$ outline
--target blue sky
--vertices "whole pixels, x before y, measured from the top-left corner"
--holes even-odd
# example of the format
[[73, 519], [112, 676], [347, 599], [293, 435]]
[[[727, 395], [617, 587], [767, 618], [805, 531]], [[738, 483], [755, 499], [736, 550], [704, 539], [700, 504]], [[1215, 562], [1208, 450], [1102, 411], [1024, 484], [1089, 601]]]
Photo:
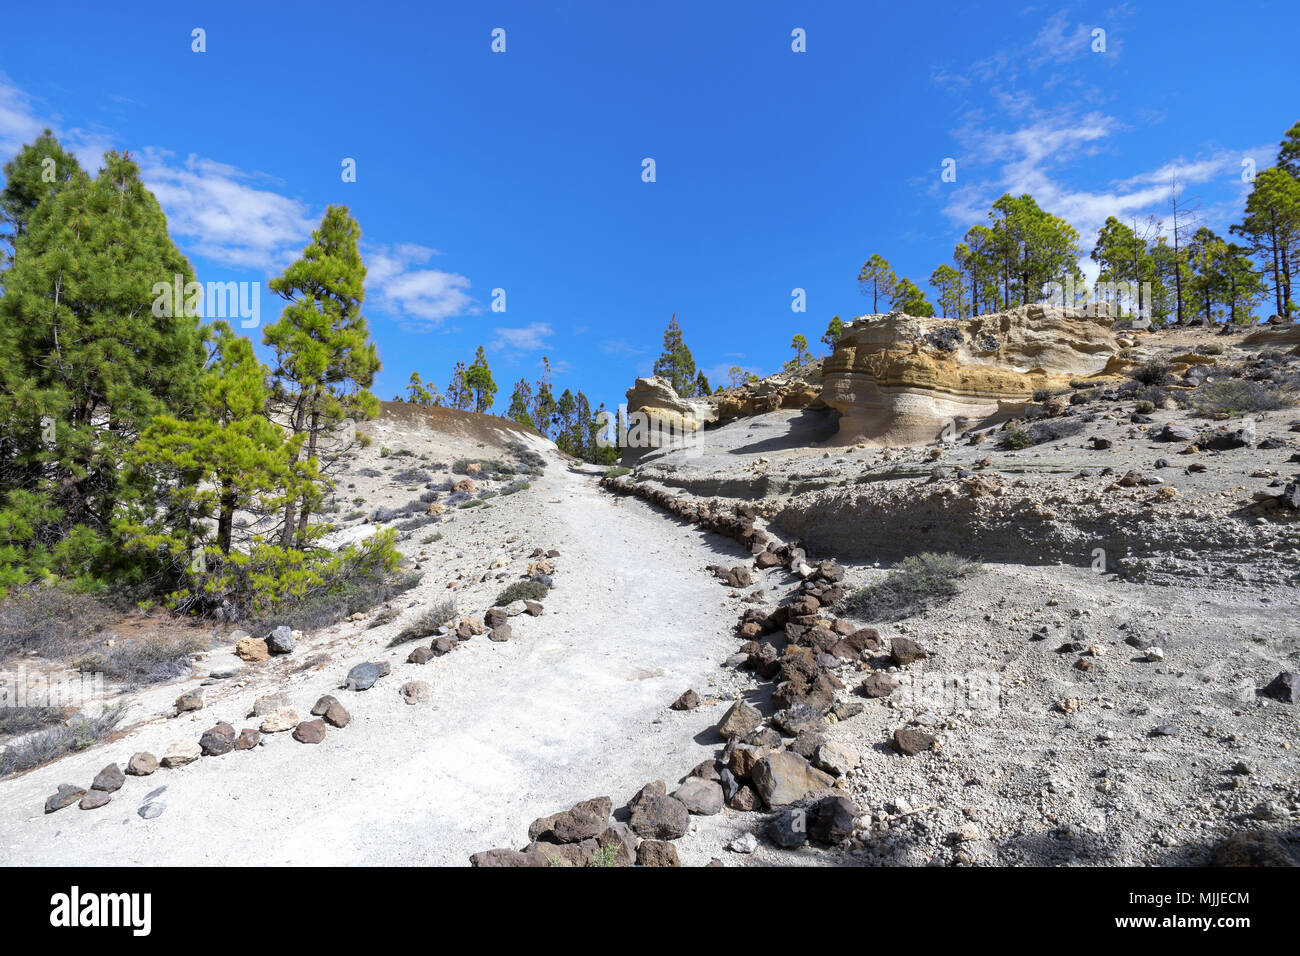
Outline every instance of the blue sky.
[[[1146, 2], [1025, 6], [960, 3], [437, 3], [136, 3], [130, 16], [100, 4], [60, 5], [56, 26], [40, 4], [12, 4], [0, 42], [0, 162], [49, 125], [92, 169], [105, 148], [130, 149], [167, 213], [173, 237], [206, 281], [267, 281], [301, 250], [328, 203], [346, 203], [361, 224], [369, 275], [366, 313], [385, 366], [374, 391], [391, 399], [415, 369], [444, 388], [453, 364], [485, 345], [505, 405], [514, 380], [536, 377], [544, 353], [556, 368], [555, 381], [613, 406], [637, 374], [647, 374], [674, 311], [700, 366], [717, 385], [732, 364], [765, 374], [778, 368], [796, 331], [816, 343], [830, 318], [869, 311], [854, 281], [863, 260], [877, 251], [920, 285], [1000, 193], [1027, 191], [1090, 239], [1106, 216], [1164, 213], [1171, 169], [1206, 223], [1224, 233], [1243, 202], [1242, 160], [1270, 166], [1283, 131], [1300, 118], [1290, 67], [1300, 20], [1295, 3]], [[282, 303], [264, 290], [262, 322], [273, 321]], [[342, 182], [343, 158], [356, 159], [357, 182]], [[206, 30], [206, 53], [191, 51], [194, 28]], [[806, 313], [791, 311], [794, 289], [805, 289]], [[956, 182], [940, 181], [946, 158], [956, 160]], [[495, 28], [505, 29], [505, 53], [490, 49]], [[806, 53], [791, 50], [794, 29], [805, 31]], [[492, 311], [493, 289], [505, 290], [505, 312]], [[645, 158], [654, 159], [656, 182], [642, 181]], [[1093, 30], [1105, 30], [1105, 52], [1093, 52]]]

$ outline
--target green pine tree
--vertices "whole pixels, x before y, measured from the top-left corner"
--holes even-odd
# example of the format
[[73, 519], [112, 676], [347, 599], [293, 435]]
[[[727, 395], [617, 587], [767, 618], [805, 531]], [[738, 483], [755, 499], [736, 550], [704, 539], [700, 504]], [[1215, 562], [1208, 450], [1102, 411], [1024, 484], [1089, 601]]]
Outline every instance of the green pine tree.
[[[289, 433], [307, 436], [301, 452], [318, 470], [323, 441], [343, 419], [366, 420], [378, 413], [379, 402], [369, 389], [381, 366], [375, 345], [369, 339], [367, 321], [361, 313], [366, 271], [358, 247], [360, 228], [344, 206], [330, 206], [301, 256], [268, 285], [287, 302], [279, 320], [264, 329], [263, 342], [275, 351], [274, 397], [283, 403]], [[286, 505], [280, 543], [285, 546], [296, 540], [300, 546], [307, 540], [309, 519], [321, 489], [309, 489]]]
[[117, 555], [108, 538], [119, 502], [121, 463], [128, 449], [155, 416], [166, 412], [183, 419], [194, 414], [205, 356], [202, 331], [191, 308], [198, 298], [176, 302], [156, 291], [194, 283], [191, 266], [170, 241], [162, 209], [140, 181], [138, 166], [127, 156], [109, 152], [97, 178], [76, 177], [55, 194], [41, 200], [24, 226], [0, 305], [0, 512], [12, 511], [0, 519], [0, 564], [11, 568], [0, 575], [12, 581], [27, 574], [18, 565], [78, 577]]
[[694, 396], [696, 387], [696, 366], [689, 348], [685, 345], [682, 333], [673, 313], [663, 338], [663, 351], [654, 364], [654, 374], [667, 379], [680, 397], [687, 398]]
[[477, 350], [474, 362], [465, 372], [465, 384], [473, 394], [474, 408], [477, 413], [489, 412], [493, 404], [498, 388], [493, 379], [486, 358], [484, 348], [480, 345]]

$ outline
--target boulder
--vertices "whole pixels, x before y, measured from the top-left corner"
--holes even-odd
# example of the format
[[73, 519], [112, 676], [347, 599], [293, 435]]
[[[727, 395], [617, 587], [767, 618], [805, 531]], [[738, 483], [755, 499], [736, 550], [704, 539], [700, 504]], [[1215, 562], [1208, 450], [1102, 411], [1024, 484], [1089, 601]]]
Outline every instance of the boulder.
[[259, 663], [268, 660], [270, 652], [266, 641], [248, 636], [238, 640], [235, 645], [235, 653], [241, 660], [251, 663]]
[[100, 771], [92, 782], [91, 789], [106, 792], [113, 792], [121, 788], [125, 781], [125, 775], [117, 763], [111, 763]]
[[758, 710], [741, 699], [731, 706], [716, 726], [719, 735], [724, 739], [733, 736], [743, 737], [757, 727], [762, 722], [762, 717]]
[[355, 666], [348, 672], [343, 688], [354, 691], [364, 691], [370, 689], [383, 674], [383, 670], [378, 664], [371, 662], [364, 662]]
[[812, 767], [807, 760], [792, 752], [782, 751], [763, 756], [755, 763], [751, 776], [754, 789], [767, 807], [774, 807], [794, 803], [802, 798], [810, 791], [830, 787], [834, 781], [830, 776]]
[[47, 815], [79, 801], [87, 793], [85, 789], [68, 784], [60, 784], [57, 789], [56, 793], [46, 799], [44, 810]]
[[159, 762], [153, 754], [146, 752], [138, 752], [131, 757], [127, 764], [126, 774], [136, 776], [146, 776], [156, 772], [159, 766]]
[[563, 844], [576, 843], [598, 837], [608, 829], [612, 803], [610, 797], [602, 796], [577, 803], [569, 810], [536, 820], [529, 827], [529, 839]]
[[112, 800], [109, 792], [93, 789], [87, 791], [83, 794], [79, 804], [80, 809], [85, 810], [97, 809], [106, 805]]
[[175, 742], [167, 749], [161, 761], [162, 766], [168, 768], [177, 768], [193, 762], [202, 756], [201, 748], [197, 742], [190, 740]]
[[202, 709], [204, 704], [201, 690], [195, 690], [186, 692], [179, 696], [174, 703], [175, 708], [178, 714]]
[[676, 839], [686, 834], [689, 829], [689, 812], [684, 804], [670, 796], [653, 796], [639, 801], [631, 813], [630, 826], [636, 834], [646, 840], [667, 840]]
[[1280, 702], [1291, 704], [1296, 703], [1300, 695], [1300, 675], [1294, 672], [1280, 672], [1260, 693]]
[[699, 815], [714, 815], [721, 812], [723, 805], [723, 792], [720, 783], [701, 777], [689, 777], [671, 796], [685, 806], [689, 813]]
[[243, 728], [236, 738], [234, 745], [234, 749], [240, 751], [252, 750], [260, 744], [262, 736], [261, 732], [253, 728]]
[[260, 725], [261, 732], [265, 734], [274, 734], [293, 730], [299, 722], [299, 717], [293, 709], [286, 707], [281, 707], [273, 710], [264, 717]]
[[326, 728], [324, 720], [319, 718], [299, 722], [293, 732], [293, 738], [301, 743], [310, 744], [320, 744], [326, 737]]
[[679, 711], [693, 710], [698, 707], [700, 702], [698, 694], [692, 688], [684, 692], [670, 705], [671, 709]]
[[236, 732], [232, 726], [222, 722], [205, 731], [198, 742], [204, 756], [220, 756], [230, 753], [234, 748], [236, 737]]
[[680, 867], [681, 865], [675, 846], [670, 842], [659, 840], [643, 840], [637, 850], [637, 864], [641, 866], [654, 867]]
[[868, 676], [859, 687], [859, 692], [864, 696], [872, 699], [887, 698], [899, 686], [898, 682], [887, 674], [876, 671]]
[[265, 638], [267, 649], [270, 654], [279, 655], [290, 654], [296, 647], [296, 641], [293, 635], [292, 629], [285, 625], [281, 625]]
[[893, 738], [894, 747], [900, 753], [907, 756], [912, 756], [933, 748], [936, 742], [935, 738], [930, 734], [911, 728], [901, 728], [895, 731]]

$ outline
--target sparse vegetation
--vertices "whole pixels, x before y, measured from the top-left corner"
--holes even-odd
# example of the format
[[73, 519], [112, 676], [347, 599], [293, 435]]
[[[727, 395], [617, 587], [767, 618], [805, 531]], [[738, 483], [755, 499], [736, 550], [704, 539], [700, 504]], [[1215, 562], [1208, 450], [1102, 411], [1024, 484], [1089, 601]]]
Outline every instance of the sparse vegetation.
[[1139, 364], [1129, 371], [1130, 376], [1138, 382], [1149, 386], [1160, 385], [1170, 374], [1171, 367], [1169, 362], [1162, 358], [1153, 358]]
[[619, 466], [608, 469], [605, 473], [606, 477], [614, 478], [621, 477], [630, 473], [631, 468]]
[[1003, 435], [1003, 446], [1009, 449], [1021, 449], [1029, 447], [1035, 443], [1029, 430], [1021, 425], [1013, 422], [1008, 425]]
[[198, 633], [182, 634], [159, 634], [128, 640], [119, 641], [109, 648], [82, 656], [77, 662], [77, 668], [84, 673], [101, 673], [107, 679], [133, 685], [155, 683], [186, 675], [192, 671], [193, 657], [207, 648], [209, 639]]
[[46, 659], [67, 659], [85, 652], [94, 633], [106, 625], [112, 618], [113, 610], [103, 599], [61, 586], [28, 586], [12, 590], [0, 605], [0, 662], [13, 654], [35, 651]]
[[911, 617], [954, 596], [959, 592], [958, 581], [982, 570], [982, 564], [951, 553], [926, 552], [906, 558], [893, 568], [884, 581], [856, 590], [845, 601], [845, 610], [868, 621], [896, 621]]
[[1186, 396], [1185, 401], [1197, 413], [1204, 416], [1224, 414], [1233, 416], [1292, 407], [1300, 400], [1300, 394], [1294, 384], [1272, 385], [1259, 382], [1239, 379], [1227, 379], [1204, 384]]
[[539, 601], [543, 599], [548, 591], [547, 586], [539, 581], [525, 580], [513, 583], [498, 594], [494, 602], [495, 606], [504, 606], [519, 600], [530, 600]]
[[458, 612], [455, 602], [451, 600], [445, 600], [421, 614], [389, 642], [390, 647], [431, 636], [441, 627], [448, 624], [456, 618]]
[[0, 757], [0, 778], [41, 766], [67, 754], [87, 748], [107, 737], [121, 720], [123, 711], [121, 707], [106, 710], [96, 717], [81, 715], [61, 726], [52, 727], [19, 740], [7, 747]]

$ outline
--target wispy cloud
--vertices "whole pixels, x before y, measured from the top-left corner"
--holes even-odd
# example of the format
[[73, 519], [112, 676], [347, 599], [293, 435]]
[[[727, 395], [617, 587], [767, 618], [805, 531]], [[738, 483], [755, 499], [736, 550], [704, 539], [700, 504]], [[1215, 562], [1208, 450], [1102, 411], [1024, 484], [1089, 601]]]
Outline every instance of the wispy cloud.
[[438, 251], [412, 242], [390, 246], [365, 247], [364, 251], [367, 268], [367, 288], [370, 301], [409, 330], [422, 331], [438, 325], [447, 317], [479, 313], [482, 309], [469, 294], [470, 280], [461, 274], [423, 267]]
[[186, 244], [195, 254], [221, 264], [272, 272], [291, 260], [295, 252], [306, 246], [317, 221], [305, 203], [255, 185], [266, 177], [245, 172], [230, 165], [191, 155], [179, 162], [166, 149], [146, 148], [140, 156], [141, 176], [148, 187], [154, 192], [168, 217], [169, 228], [173, 235], [188, 240]]
[[648, 349], [635, 346], [625, 339], [608, 339], [601, 342], [599, 348], [604, 354], [622, 356], [638, 356], [648, 354]]
[[549, 347], [548, 339], [553, 333], [553, 329], [548, 323], [534, 322], [522, 327], [496, 329], [491, 345], [495, 349], [512, 352], [534, 352]]

